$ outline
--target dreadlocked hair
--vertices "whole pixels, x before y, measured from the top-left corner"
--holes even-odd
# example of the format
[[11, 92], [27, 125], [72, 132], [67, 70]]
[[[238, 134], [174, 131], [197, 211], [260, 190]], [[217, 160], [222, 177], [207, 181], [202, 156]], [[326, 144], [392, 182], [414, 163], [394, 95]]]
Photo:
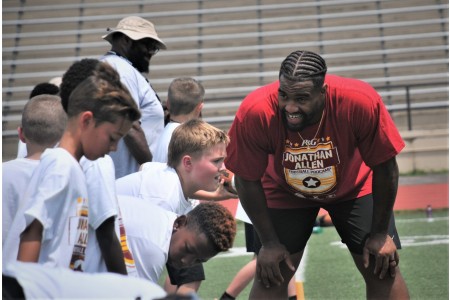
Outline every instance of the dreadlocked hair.
[[187, 226], [196, 229], [199, 233], [204, 233], [217, 252], [221, 252], [226, 251], [232, 247], [236, 233], [236, 223], [234, 218], [227, 208], [226, 208], [220, 204], [212, 202], [202, 202], [187, 214]]
[[279, 77], [283, 76], [287, 79], [293, 81], [305, 81], [312, 80], [315, 87], [318, 88], [322, 87], [327, 69], [326, 63], [324, 59], [319, 55], [313, 52], [301, 50], [298, 50], [293, 52], [288, 56], [284, 60], [281, 65], [279, 73]]

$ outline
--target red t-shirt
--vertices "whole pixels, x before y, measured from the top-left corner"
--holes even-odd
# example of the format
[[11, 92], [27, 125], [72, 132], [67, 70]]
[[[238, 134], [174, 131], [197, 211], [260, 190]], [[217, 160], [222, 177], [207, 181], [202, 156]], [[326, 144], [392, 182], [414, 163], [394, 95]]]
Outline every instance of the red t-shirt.
[[367, 83], [354, 79], [340, 77], [333, 75], [327, 75], [325, 81], [327, 85], [326, 104], [322, 124], [316, 124], [299, 131], [304, 140], [298, 134], [285, 128], [278, 106], [278, 81], [259, 88], [248, 95], [241, 104], [229, 132], [230, 142], [227, 151], [226, 167], [236, 174], [247, 180], [262, 180], [268, 205], [272, 208], [298, 208], [349, 200], [372, 193], [372, 172], [370, 168], [388, 160], [398, 154], [405, 145], [379, 94]]

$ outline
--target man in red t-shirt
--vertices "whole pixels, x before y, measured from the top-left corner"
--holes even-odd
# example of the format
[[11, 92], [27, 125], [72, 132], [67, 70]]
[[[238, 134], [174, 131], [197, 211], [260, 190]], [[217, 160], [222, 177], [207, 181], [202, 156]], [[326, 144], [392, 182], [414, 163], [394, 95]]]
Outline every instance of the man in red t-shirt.
[[342, 240], [347, 246], [366, 283], [367, 298], [394, 299], [409, 298], [408, 290], [398, 267], [399, 259], [397, 251], [401, 247], [393, 215], [393, 210], [398, 184], [398, 170], [396, 156], [405, 145], [378, 93], [368, 84], [358, 80], [326, 74], [326, 63], [320, 55], [306, 51], [294, 51], [281, 64], [278, 81], [259, 88], [248, 95], [241, 104], [229, 133], [231, 141], [227, 149], [228, 156], [225, 162], [228, 169], [235, 173], [235, 181], [240, 200], [251, 220], [262, 243], [257, 262], [257, 278], [253, 285], [250, 298], [287, 298], [287, 285], [299, 264], [320, 208], [327, 210]]

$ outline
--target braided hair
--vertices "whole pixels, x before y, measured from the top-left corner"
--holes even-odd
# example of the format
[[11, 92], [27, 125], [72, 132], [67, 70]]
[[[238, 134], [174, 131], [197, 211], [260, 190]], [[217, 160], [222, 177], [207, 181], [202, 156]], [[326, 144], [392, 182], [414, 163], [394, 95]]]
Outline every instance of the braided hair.
[[298, 50], [293, 52], [288, 56], [284, 60], [281, 65], [279, 73], [279, 77], [283, 76], [287, 79], [291, 81], [304, 81], [313, 80], [314, 87], [318, 88], [322, 87], [327, 69], [325, 61], [321, 56], [313, 52], [301, 50]]

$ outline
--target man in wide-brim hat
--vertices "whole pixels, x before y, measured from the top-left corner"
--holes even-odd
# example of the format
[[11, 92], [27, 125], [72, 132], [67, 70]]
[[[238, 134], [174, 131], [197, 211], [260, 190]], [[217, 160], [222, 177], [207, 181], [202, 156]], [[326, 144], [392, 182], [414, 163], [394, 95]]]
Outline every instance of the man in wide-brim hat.
[[117, 151], [109, 153], [115, 164], [115, 177], [119, 178], [138, 171], [140, 165], [152, 159], [152, 153], [156, 148], [156, 142], [164, 128], [164, 111], [158, 96], [149, 83], [148, 78], [142, 73], [149, 73], [150, 59], [161, 49], [166, 49], [166, 45], [158, 36], [153, 24], [149, 21], [137, 16], [131, 16], [121, 19], [115, 28], [107, 28], [108, 33], [102, 37], [111, 44], [111, 49], [101, 59], [115, 68], [120, 75], [122, 83], [127, 87], [140, 109], [142, 116], [140, 122], [135, 122], [131, 130], [118, 144]]
[[[118, 24], [116, 28], [108, 28], [108, 34], [104, 35], [103, 39], [107, 40], [112, 46], [111, 50], [128, 59], [138, 71], [147, 73], [149, 70], [149, 64], [151, 57], [157, 53], [161, 49], [166, 49], [166, 45], [164, 43], [159, 37], [152, 22], [136, 16], [130, 16], [122, 19]], [[142, 52], [142, 56], [138, 55], [141, 50]]]

